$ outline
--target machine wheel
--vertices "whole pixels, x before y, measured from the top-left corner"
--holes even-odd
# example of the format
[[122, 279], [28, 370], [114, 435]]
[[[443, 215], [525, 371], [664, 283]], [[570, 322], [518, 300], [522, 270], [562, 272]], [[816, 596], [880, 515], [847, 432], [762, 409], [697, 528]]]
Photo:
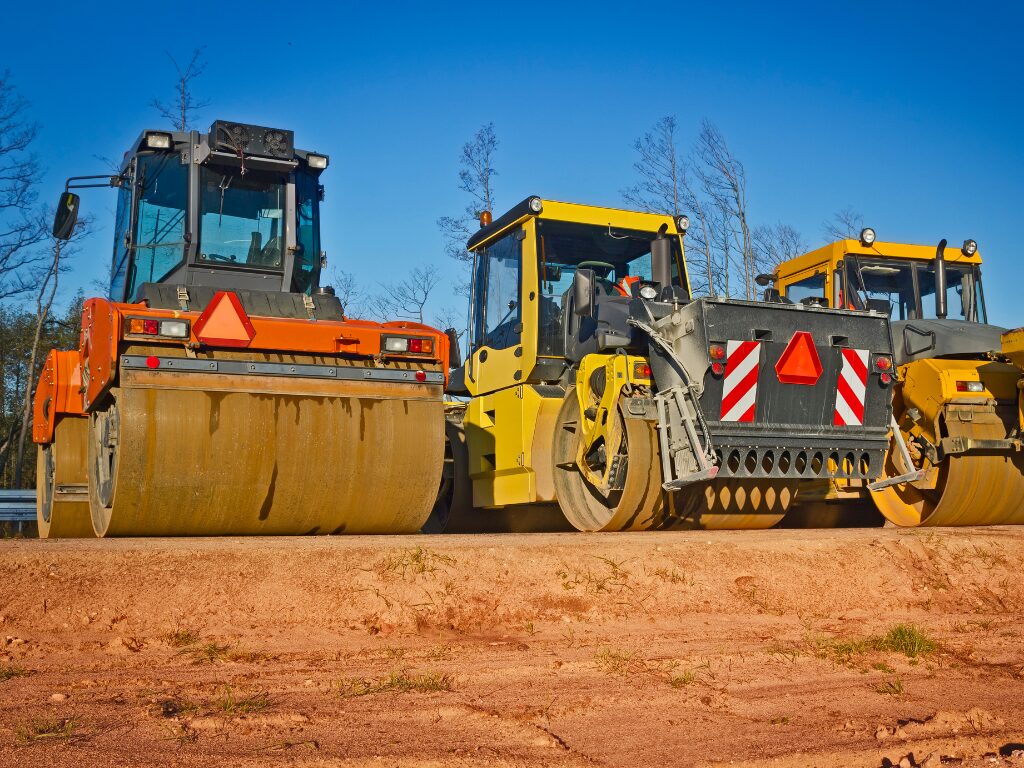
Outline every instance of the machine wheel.
[[578, 428], [580, 417], [579, 403], [574, 388], [570, 388], [565, 396], [556, 422], [552, 454], [554, 483], [557, 498], [563, 514], [572, 526], [583, 531], [643, 530], [662, 527], [664, 506], [655, 429], [650, 422], [625, 418], [617, 408], [614, 418], [621, 419], [624, 437], [619, 453], [620, 461], [626, 462], [625, 478], [622, 489], [605, 496], [587, 482], [576, 464], [579, 437]]
[[38, 447], [37, 462], [37, 524], [40, 538], [81, 538], [94, 536], [90, 516], [87, 489], [86, 457], [87, 453], [88, 419], [84, 417], [64, 416], [56, 423], [53, 442]]
[[421, 530], [424, 534], [438, 534], [446, 532], [450, 526], [455, 530], [460, 530], [472, 523], [473, 510], [471, 481], [468, 475], [468, 455], [464, 431], [461, 425], [445, 420], [445, 446], [444, 465], [437, 499], [429, 517]]
[[[954, 526], [1024, 524], [1024, 457], [1014, 453], [977, 453], [950, 456], [936, 467], [932, 467], [925, 461], [920, 468], [929, 469], [926, 478], [916, 484], [906, 483], [871, 492], [872, 499], [882, 514], [894, 524], [902, 526]], [[891, 440], [883, 471], [883, 478], [904, 473], [895, 446]], [[1005, 430], [997, 424], [974, 424], [974, 436], [978, 439], [999, 439], [1005, 437]]]

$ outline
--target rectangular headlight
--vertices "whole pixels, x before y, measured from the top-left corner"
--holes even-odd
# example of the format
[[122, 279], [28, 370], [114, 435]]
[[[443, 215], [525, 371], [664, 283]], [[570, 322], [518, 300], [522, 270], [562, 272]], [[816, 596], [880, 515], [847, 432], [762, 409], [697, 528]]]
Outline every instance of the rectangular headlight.
[[328, 168], [329, 158], [326, 156], [314, 154], [307, 154], [307, 162], [311, 168], [320, 170]]
[[408, 352], [409, 340], [404, 337], [384, 337], [384, 351], [391, 352]]
[[146, 136], [146, 144], [149, 149], [170, 149], [171, 145], [171, 135], [164, 133], [148, 133]]

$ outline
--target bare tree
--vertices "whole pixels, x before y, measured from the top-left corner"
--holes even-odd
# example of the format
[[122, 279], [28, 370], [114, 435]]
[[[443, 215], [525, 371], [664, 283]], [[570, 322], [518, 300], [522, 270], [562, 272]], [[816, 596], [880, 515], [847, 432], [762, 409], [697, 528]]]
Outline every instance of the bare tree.
[[352, 274], [334, 267], [331, 272], [331, 283], [336, 295], [340, 301], [344, 312], [347, 317], [357, 317], [364, 312], [364, 295], [355, 278]]
[[677, 124], [675, 116], [666, 116], [658, 120], [653, 129], [634, 141], [634, 148], [638, 157], [632, 166], [641, 179], [637, 184], [622, 191], [623, 198], [627, 204], [644, 211], [674, 215], [682, 213], [684, 190], [684, 171], [683, 156], [679, 149], [677, 139]]
[[37, 200], [36, 185], [42, 174], [42, 170], [31, 147], [38, 134], [38, 125], [28, 117], [29, 104], [11, 82], [9, 71], [0, 75], [0, 300], [23, 294], [33, 289], [35, 285], [31, 271], [41, 260], [35, 246], [45, 238], [45, 228], [41, 228], [33, 210]]
[[757, 271], [770, 273], [780, 264], [802, 254], [806, 251], [806, 244], [798, 231], [791, 226], [780, 222], [773, 226], [761, 225], [755, 228], [753, 232], [753, 238], [755, 253], [755, 267]]
[[[725, 256], [725, 268], [729, 271], [735, 267], [741, 271], [744, 298], [752, 299], [756, 296], [754, 248], [747, 207], [745, 167], [731, 151], [723, 135], [710, 121], [704, 119], [697, 141], [697, 173], [704, 192], [718, 215], [716, 219], [718, 226], [717, 238]], [[725, 294], [730, 296], [728, 285]]]
[[382, 321], [402, 319], [424, 323], [425, 308], [431, 294], [442, 278], [437, 267], [432, 264], [414, 268], [406, 278], [398, 282], [389, 284], [380, 284], [380, 290], [369, 300], [369, 313], [377, 319]]
[[170, 122], [176, 130], [182, 131], [189, 130], [197, 113], [208, 106], [210, 102], [198, 99], [195, 95], [193, 89], [195, 82], [205, 71], [206, 64], [203, 58], [205, 46], [194, 48], [187, 65], [182, 67], [174, 56], [169, 52], [165, 52], [175, 69], [177, 76], [173, 100], [163, 101], [154, 98], [150, 104], [162, 117]]
[[[29, 357], [16, 455], [14, 482], [15, 487], [21, 487], [26, 439], [32, 422], [33, 394], [37, 381], [40, 364], [40, 348], [45, 326], [50, 317], [51, 309], [57, 292], [60, 273], [66, 269], [63, 261], [73, 254], [77, 245], [91, 232], [91, 221], [86, 219], [79, 222], [71, 238], [66, 242], [49, 235], [48, 242], [49, 257], [45, 270], [37, 274], [38, 286], [35, 303], [35, 328]], [[40, 214], [39, 228], [44, 231], [47, 223], [52, 220], [52, 211], [45, 211]]]
[[835, 213], [831, 219], [822, 223], [824, 238], [829, 241], [858, 238], [861, 231], [864, 227], [864, 217], [852, 207], [848, 207]]
[[455, 329], [458, 338], [460, 342], [468, 330], [465, 328], [466, 318], [465, 313], [460, 313], [450, 307], [443, 307], [434, 314], [433, 322], [435, 327], [445, 330], [450, 328]]
[[476, 222], [483, 211], [493, 211], [494, 199], [493, 178], [498, 175], [493, 165], [499, 142], [495, 133], [493, 123], [487, 123], [481, 127], [470, 141], [464, 144], [459, 162], [459, 189], [470, 195], [470, 200], [462, 214], [458, 216], [444, 216], [436, 221], [445, 241], [445, 251], [448, 256], [462, 262], [471, 262], [472, 256], [466, 251], [465, 243], [476, 228]]

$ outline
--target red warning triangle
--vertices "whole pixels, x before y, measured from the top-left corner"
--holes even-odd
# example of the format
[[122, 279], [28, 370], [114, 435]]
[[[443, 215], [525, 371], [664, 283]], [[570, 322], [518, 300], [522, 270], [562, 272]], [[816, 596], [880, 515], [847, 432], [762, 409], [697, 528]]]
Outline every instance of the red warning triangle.
[[215, 346], [248, 347], [255, 335], [255, 331], [237, 296], [234, 292], [218, 291], [195, 323], [193, 329], [195, 335], [201, 342]]
[[777, 363], [775, 369], [780, 382], [790, 384], [815, 385], [822, 373], [822, 365], [814, 344], [812, 335], [808, 332], [797, 331], [793, 336]]

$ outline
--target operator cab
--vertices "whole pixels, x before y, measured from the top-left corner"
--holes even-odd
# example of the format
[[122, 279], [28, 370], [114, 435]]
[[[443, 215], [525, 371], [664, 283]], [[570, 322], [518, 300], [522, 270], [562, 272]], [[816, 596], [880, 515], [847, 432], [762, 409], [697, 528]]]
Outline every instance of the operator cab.
[[[935, 247], [876, 242], [872, 233], [868, 241], [846, 240], [836, 242], [781, 264], [772, 275], [758, 281], [763, 285], [774, 282], [774, 287], [765, 290], [766, 300], [853, 310], [872, 310], [887, 314], [893, 321], [944, 319], [983, 324], [987, 321], [981, 278], [981, 259], [973, 240], [967, 240], [961, 248], [943, 248], [945, 281], [937, 280]], [[945, 302], [936, 302], [937, 286], [944, 283]]]
[[[145, 130], [125, 155], [118, 176], [69, 178], [66, 190], [109, 185], [118, 188], [109, 298], [119, 302], [147, 301], [152, 307], [174, 302], [178, 287], [201, 297], [219, 290], [235, 290], [248, 305], [254, 293], [330, 296], [330, 289], [318, 289], [322, 262], [319, 202], [324, 198], [319, 176], [329, 163], [328, 156], [295, 149], [291, 131], [216, 120], [207, 133]], [[57, 215], [74, 218], [78, 204], [77, 195], [65, 191]], [[55, 235], [62, 224], [66, 235], [72, 228], [58, 220]], [[110, 178], [106, 184], [91, 182], [100, 178]], [[281, 300], [264, 299], [264, 303], [281, 304]]]
[[508, 382], [555, 383], [587, 352], [630, 346], [633, 330], [627, 322], [634, 303], [660, 297], [666, 287], [677, 301], [688, 301], [690, 294], [681, 238], [688, 221], [664, 216], [556, 202], [531, 196], [472, 236], [466, 247], [474, 256], [468, 357], [463, 371], [455, 374], [453, 387], [460, 387], [462, 378], [474, 395], [499, 388]]

